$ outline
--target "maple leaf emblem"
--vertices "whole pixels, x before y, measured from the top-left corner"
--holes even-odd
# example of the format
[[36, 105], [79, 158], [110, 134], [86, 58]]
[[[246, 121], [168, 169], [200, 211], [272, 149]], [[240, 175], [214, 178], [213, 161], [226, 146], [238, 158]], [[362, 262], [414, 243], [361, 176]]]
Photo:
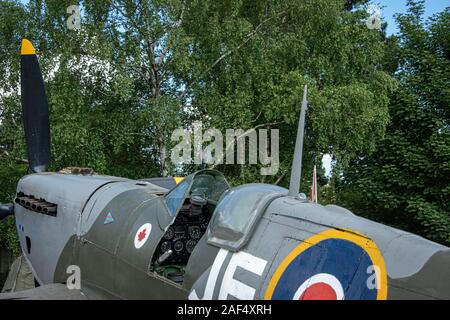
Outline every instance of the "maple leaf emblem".
[[139, 242], [143, 240], [145, 238], [146, 234], [146, 229], [143, 229], [138, 235], [138, 240]]

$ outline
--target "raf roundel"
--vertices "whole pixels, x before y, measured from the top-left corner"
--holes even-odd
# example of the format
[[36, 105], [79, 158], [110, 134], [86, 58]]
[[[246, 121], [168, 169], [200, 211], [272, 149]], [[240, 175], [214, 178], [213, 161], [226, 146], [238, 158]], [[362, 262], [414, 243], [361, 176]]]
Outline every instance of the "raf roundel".
[[134, 238], [134, 245], [136, 249], [139, 249], [145, 244], [149, 237], [151, 232], [152, 226], [150, 223], [145, 223], [147, 224], [142, 225], [137, 231]]
[[343, 300], [344, 296], [344, 290], [341, 283], [337, 278], [330, 274], [325, 273], [321, 273], [310, 277], [302, 283], [293, 296], [293, 300]]
[[343, 231], [332, 229], [308, 238], [293, 249], [279, 265], [271, 278], [264, 296], [265, 299], [298, 300], [355, 300], [359, 299], [368, 300], [381, 300], [387, 298], [387, 275], [384, 260], [376, 244], [368, 238], [353, 231]]

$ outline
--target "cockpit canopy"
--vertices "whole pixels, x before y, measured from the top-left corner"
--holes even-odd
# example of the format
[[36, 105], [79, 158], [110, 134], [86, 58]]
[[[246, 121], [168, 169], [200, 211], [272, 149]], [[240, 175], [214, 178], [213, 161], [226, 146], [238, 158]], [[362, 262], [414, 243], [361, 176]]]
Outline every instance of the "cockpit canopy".
[[247, 184], [226, 191], [222, 196], [217, 205], [208, 229], [208, 243], [229, 249], [229, 250], [236, 251], [246, 244], [256, 224], [272, 200], [279, 197], [287, 195], [288, 190], [277, 186], [265, 184]]
[[206, 202], [209, 210], [213, 212], [207, 233], [207, 240], [210, 244], [231, 250], [236, 251], [243, 247], [247, 242], [251, 235], [255, 226], [273, 199], [287, 195], [288, 190], [274, 185], [262, 184], [249, 184], [240, 186], [235, 188], [231, 188], [224, 177], [220, 172], [213, 170], [203, 170], [187, 177], [165, 196], [165, 201], [170, 214], [173, 218], [177, 215], [186, 199], [189, 197], [191, 202], [199, 198]]
[[172, 216], [175, 216], [179, 210], [185, 198], [189, 196], [198, 196], [206, 200], [211, 204], [215, 206], [223, 193], [230, 187], [223, 175], [219, 172], [214, 170], [202, 170], [187, 177], [178, 185], [168, 193], [165, 197], [166, 204]]

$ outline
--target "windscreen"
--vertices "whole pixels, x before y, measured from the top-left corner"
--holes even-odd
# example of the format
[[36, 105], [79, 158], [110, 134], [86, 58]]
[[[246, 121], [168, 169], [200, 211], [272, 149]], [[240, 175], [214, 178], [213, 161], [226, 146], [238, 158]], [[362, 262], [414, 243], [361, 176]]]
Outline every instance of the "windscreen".
[[283, 188], [271, 185], [259, 184], [251, 184], [231, 189], [224, 193], [218, 204], [214, 213], [213, 220], [210, 227], [210, 234], [209, 241], [218, 244], [222, 244], [228, 247], [238, 247], [251, 230], [253, 225], [263, 212], [270, 200], [278, 196], [287, 194], [287, 190]]

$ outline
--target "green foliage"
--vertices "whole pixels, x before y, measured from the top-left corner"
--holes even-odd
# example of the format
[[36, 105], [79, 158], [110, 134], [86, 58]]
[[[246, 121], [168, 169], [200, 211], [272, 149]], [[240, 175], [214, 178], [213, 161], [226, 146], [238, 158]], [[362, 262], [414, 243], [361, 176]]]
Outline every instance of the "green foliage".
[[[97, 172], [135, 177], [160, 173], [164, 175], [175, 169], [167, 156], [171, 146], [170, 137], [173, 129], [198, 118], [217, 128], [280, 127], [283, 147], [281, 158], [281, 175], [268, 180], [273, 182], [288, 174], [294, 142], [291, 135], [295, 132], [302, 87], [306, 83], [310, 85], [310, 104], [307, 148], [316, 160], [322, 153], [329, 152], [346, 162], [353, 154], [373, 148], [374, 142], [383, 134], [387, 121], [387, 96], [393, 84], [389, 76], [380, 69], [384, 48], [383, 40], [379, 33], [364, 26], [367, 15], [360, 5], [366, 1], [325, 0], [296, 2], [284, 1], [141, 1], [123, 0], [119, 1], [83, 1], [82, 32], [74, 32], [66, 28], [66, 9], [71, 1], [32, 1], [25, 7], [14, 2], [2, 1], [15, 16], [4, 15], [5, 30], [9, 30], [4, 63], [15, 80], [5, 79], [3, 85], [10, 88], [13, 94], [4, 101], [4, 131], [11, 127], [14, 133], [4, 133], [17, 145], [6, 148], [14, 160], [25, 158], [21, 126], [12, 127], [7, 122], [20, 123], [20, 105], [16, 94], [18, 82], [18, 61], [16, 51], [21, 37], [26, 36], [36, 44], [45, 78], [51, 111], [53, 156], [52, 169], [73, 165], [94, 167]], [[241, 182], [259, 180], [258, 169], [237, 166], [227, 171], [239, 178], [243, 169], [249, 173]], [[14, 32], [5, 26], [19, 25], [21, 21], [28, 21]], [[360, 125], [360, 130], [353, 130], [355, 125]]]
[[18, 242], [17, 237], [15, 226], [14, 218], [10, 217], [8, 217], [0, 223], [0, 246], [8, 248], [15, 255], [19, 255], [20, 253], [20, 247]]
[[[357, 156], [369, 154], [384, 136], [385, 129], [394, 113], [389, 110], [389, 98], [397, 87], [390, 73], [400, 65], [409, 66], [408, 56], [425, 51], [407, 49], [408, 38], [386, 39], [382, 32], [368, 29], [365, 23], [368, 16], [364, 8], [365, 0], [306, 0], [302, 1], [224, 0], [179, 1], [171, 0], [107, 0], [81, 1], [83, 12], [81, 32], [68, 30], [66, 9], [73, 1], [30, 1], [26, 6], [16, 1], [0, 0], [0, 178], [0, 201], [10, 201], [18, 179], [26, 173], [26, 155], [21, 122], [18, 50], [21, 38], [27, 37], [35, 44], [42, 67], [51, 112], [52, 158], [51, 171], [68, 166], [87, 166], [99, 173], [136, 178], [190, 172], [198, 167], [191, 165], [180, 168], [170, 163], [171, 135], [175, 127], [189, 127], [193, 120], [202, 120], [204, 126], [226, 129], [276, 128], [280, 130], [280, 172], [275, 176], [261, 177], [258, 165], [218, 166], [232, 183], [263, 182], [288, 185], [303, 86], [308, 83], [309, 91], [302, 192], [309, 193], [313, 163], [320, 167], [323, 153], [332, 153], [338, 166], [345, 168]], [[426, 31], [417, 33], [418, 40], [425, 42], [432, 52], [423, 56], [423, 66], [417, 65], [417, 72], [427, 72], [427, 88], [416, 86], [436, 108], [436, 114], [446, 114], [448, 103], [439, 93], [447, 72], [448, 44], [445, 24], [436, 22]], [[440, 205], [426, 206], [421, 201], [426, 198], [416, 188], [407, 205], [416, 214], [418, 225], [433, 212], [433, 231], [439, 222]], [[2, 222], [2, 233], [9, 234], [0, 241], [13, 247], [14, 229], [7, 227], [11, 222]], [[339, 179], [335, 179], [330, 188], [323, 191], [327, 203], [335, 201]], [[448, 145], [437, 135], [427, 141], [440, 150]], [[416, 78], [398, 78], [402, 86], [412, 86]], [[413, 103], [416, 97], [406, 92], [404, 98]], [[319, 169], [319, 185], [327, 182]], [[445, 154], [439, 153], [437, 157], [443, 164]], [[442, 52], [438, 63], [433, 52]], [[418, 156], [415, 161], [422, 163], [426, 158]], [[432, 69], [423, 68], [428, 63], [434, 65]]]
[[366, 13], [358, 7], [352, 13], [344, 10], [344, 1], [301, 1], [297, 2], [277, 1], [215, 1], [207, 4], [203, 1], [194, 1], [192, 10], [185, 23], [187, 32], [193, 40], [190, 67], [191, 92], [197, 117], [202, 120], [209, 119], [209, 124], [219, 129], [234, 128], [249, 129], [255, 127], [280, 129], [280, 171], [277, 176], [261, 179], [258, 170], [246, 166], [224, 167], [225, 173], [241, 183], [263, 180], [272, 183], [279, 181], [285, 187], [288, 182], [300, 105], [304, 85], [309, 84], [309, 105], [307, 124], [306, 152], [302, 192], [308, 192], [313, 160], [320, 165], [321, 154], [332, 153], [338, 161], [346, 162], [356, 154], [373, 149], [376, 141], [382, 137], [388, 120], [388, 94], [395, 88], [391, 77], [380, 68], [384, 54], [383, 36], [365, 26]]
[[372, 155], [361, 155], [346, 171], [339, 195], [340, 202], [361, 214], [423, 235], [432, 240], [450, 245], [450, 103], [449, 83], [450, 79], [450, 61], [448, 53], [448, 33], [443, 37], [443, 31], [450, 22], [450, 12], [449, 8], [431, 19], [427, 28], [421, 18], [423, 11], [423, 1], [409, 1], [409, 13], [398, 17], [401, 32], [397, 41], [399, 45], [392, 48], [393, 52], [388, 56], [395, 57], [398, 68], [397, 76], [401, 87], [392, 94], [390, 105], [390, 115], [392, 119], [387, 129], [386, 137], [378, 142], [376, 150]]

